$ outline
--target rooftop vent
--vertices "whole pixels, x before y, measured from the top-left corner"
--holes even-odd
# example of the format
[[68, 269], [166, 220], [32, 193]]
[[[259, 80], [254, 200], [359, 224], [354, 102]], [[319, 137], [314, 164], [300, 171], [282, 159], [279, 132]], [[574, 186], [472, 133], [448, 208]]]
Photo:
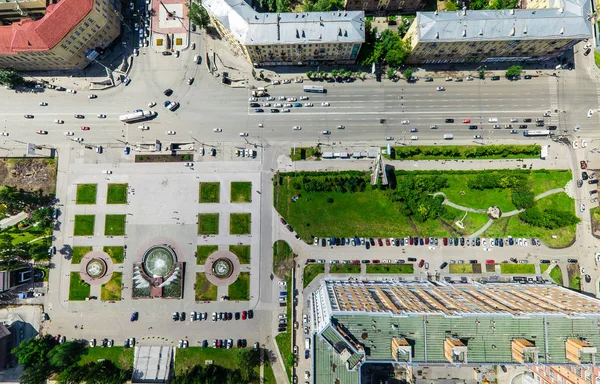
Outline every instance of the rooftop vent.
[[523, 30], [523, 34], [527, 34], [527, 27], [524, 27]]
[[347, 12], [344, 12], [344, 16], [346, 17], [347, 16]]
[[465, 16], [466, 16], [467, 11], [466, 7], [463, 7], [462, 13], [464, 17]]
[[436, 10], [434, 14], [437, 16], [438, 15], [438, 11]]
[[513, 9], [511, 9], [510, 12], [511, 15], [514, 15], [515, 14], [515, 10]]
[[297, 17], [299, 16], [296, 12], [295, 17], [295, 18], [299, 18]]
[[483, 31], [481, 28], [479, 31], [479, 35], [482, 36], [483, 35]]
[[306, 31], [302, 30], [302, 38], [305, 38], [306, 37], [305, 32]]
[[514, 26], [511, 30], [510, 35], [510, 36], [514, 36], [516, 32], [516, 30]]
[[438, 39], [439, 39], [439, 32], [436, 32], [435, 34], [435, 38]]
[[299, 38], [300, 37], [299, 32], [296, 28], [296, 38]]
[[466, 37], [467, 33], [467, 31], [465, 30], [463, 30], [462, 37]]
[[563, 26], [560, 31], [560, 34], [564, 34], [565, 29]]
[[342, 31], [340, 27], [338, 30], [338, 36], [342, 36]]
[[347, 30], [344, 30], [344, 37], [348, 37], [348, 35]]
[[258, 15], [255, 15], [255, 20], [258, 20], [259, 19]]
[[559, 9], [559, 13], [564, 13], [564, 7], [560, 7]]

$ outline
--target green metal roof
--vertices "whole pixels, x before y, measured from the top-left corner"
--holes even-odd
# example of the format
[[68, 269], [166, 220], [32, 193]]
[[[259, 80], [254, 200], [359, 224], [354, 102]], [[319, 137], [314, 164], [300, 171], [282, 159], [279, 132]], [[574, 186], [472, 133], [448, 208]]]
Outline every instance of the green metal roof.
[[[359, 382], [359, 378], [358, 369], [353, 371], [348, 371], [345, 364], [340, 358], [338, 354], [321, 337], [316, 337], [314, 345], [314, 356], [313, 356], [315, 364], [314, 375], [315, 383], [320, 384], [355, 384]], [[359, 356], [357, 353], [352, 356]]]

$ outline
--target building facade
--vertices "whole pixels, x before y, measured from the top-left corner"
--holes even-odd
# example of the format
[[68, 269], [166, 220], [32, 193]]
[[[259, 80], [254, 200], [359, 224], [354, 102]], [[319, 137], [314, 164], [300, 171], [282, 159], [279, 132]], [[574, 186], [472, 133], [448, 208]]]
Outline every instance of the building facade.
[[[48, 6], [44, 17], [38, 20], [23, 19], [8, 26], [0, 26], [0, 67], [26, 71], [68, 69], [81, 69], [86, 67], [91, 61], [86, 58], [87, 53], [96, 49], [100, 50], [107, 47], [120, 35], [121, 27], [118, 12], [114, 8], [115, 1], [109, 0], [63, 0], [56, 4], [52, 4]], [[119, 2], [115, 3], [120, 6]]]
[[391, 15], [396, 15], [408, 13], [414, 13], [423, 9], [426, 5], [426, 1], [422, 0], [345, 0], [344, 8], [347, 10], [361, 10], [370, 15], [382, 16]]
[[227, 42], [235, 54], [243, 55], [254, 66], [277, 65], [299, 65], [323, 63], [338, 64], [354, 64], [365, 38], [364, 23], [364, 11], [346, 11], [299, 13], [258, 13], [242, 0], [204, 0], [202, 3], [210, 15], [215, 27]]
[[595, 384], [600, 382], [600, 367], [562, 366], [533, 366], [530, 370], [534, 373], [533, 382], [531, 383], [544, 384]]
[[25, 17], [33, 19], [38, 19], [44, 16], [48, 3], [56, 3], [56, 0], [14, 0], [8, 1], [0, 2], [0, 25], [8, 25]]
[[[409, 63], [451, 63], [474, 62], [528, 61], [545, 61], [559, 56], [579, 42], [592, 36], [592, 26], [588, 18], [591, 11], [589, 2], [582, 0], [561, 0], [551, 8], [527, 9], [438, 12], [419, 12], [405, 37], [412, 47]], [[538, 1], [531, 4], [536, 7], [544, 6], [546, 2]]]

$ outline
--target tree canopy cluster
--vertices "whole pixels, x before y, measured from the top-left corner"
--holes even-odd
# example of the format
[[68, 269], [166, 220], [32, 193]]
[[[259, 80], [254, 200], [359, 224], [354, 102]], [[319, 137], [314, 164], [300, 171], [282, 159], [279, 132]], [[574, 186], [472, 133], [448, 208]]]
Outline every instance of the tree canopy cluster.
[[477, 147], [467, 148], [456, 146], [413, 146], [395, 147], [393, 152], [390, 157], [397, 159], [407, 159], [414, 158], [418, 156], [429, 157], [464, 158], [508, 157], [512, 155], [524, 155], [529, 156], [540, 155], [540, 145], [530, 145], [526, 146], [520, 145], [487, 145]]
[[364, 175], [340, 175], [336, 176], [330, 176], [320, 177], [304, 176], [299, 180], [293, 180], [293, 188], [310, 192], [335, 192], [348, 193], [363, 192], [367, 185], [368, 178]]
[[260, 364], [260, 353], [258, 350], [248, 349], [240, 352], [237, 356], [238, 369], [231, 369], [217, 365], [197, 365], [183, 374], [177, 375], [172, 382], [174, 384], [194, 384], [198, 383], [209, 384], [250, 384], [258, 381], [258, 376], [254, 368]]
[[290, 10], [290, 0], [259, 0], [259, 4], [261, 8], [262, 8], [266, 11], [273, 12], [289, 12]]
[[390, 200], [396, 202], [400, 213], [418, 222], [423, 222], [429, 219], [434, 219], [439, 216], [443, 216], [445, 212], [445, 208], [442, 204], [444, 200], [442, 196], [433, 197], [432, 194], [439, 191], [448, 186], [447, 178], [440, 175], [416, 175], [409, 177], [397, 177], [395, 188], [386, 190], [386, 194]]
[[191, 1], [188, 7], [188, 16], [191, 22], [195, 24], [198, 28], [205, 29], [209, 26], [210, 22], [210, 17], [206, 9], [202, 6], [198, 0], [193, 0], [195, 1]]
[[518, 0], [471, 0], [469, 4], [470, 9], [475, 10], [492, 10], [511, 9], [515, 8], [518, 3]]
[[520, 75], [522, 71], [522, 67], [518, 65], [512, 65], [506, 70], [505, 75], [507, 78], [511, 78], [515, 77], [520, 76]]
[[[380, 38], [373, 42], [373, 49], [370, 55], [363, 61], [362, 65], [370, 65], [374, 63], [379, 63], [384, 62], [392, 68], [396, 68], [402, 65], [408, 57], [410, 53], [410, 47], [408, 43], [402, 40], [399, 34], [387, 29], [382, 32]], [[376, 29], [370, 30], [370, 23], [368, 30], [365, 24], [365, 35], [373, 39], [373, 35], [378, 34]]]
[[25, 83], [23, 76], [13, 70], [0, 70], [0, 84], [3, 85], [7, 85], [13, 87], [19, 85], [21, 85]]
[[304, 12], [323, 12], [341, 10], [344, 8], [344, 0], [305, 0], [302, 8]]
[[41, 190], [34, 192], [28, 192], [23, 190], [19, 190], [12, 186], [5, 186], [0, 189], [0, 202], [6, 206], [6, 213], [10, 215], [16, 213], [23, 211], [31, 210], [51, 203], [54, 198], [54, 195], [43, 195]]
[[552, 208], [542, 210], [535, 206], [530, 207], [532, 208], [527, 209], [519, 214], [519, 218], [526, 223], [535, 226], [550, 229], [556, 229], [572, 225], [577, 224], [580, 220], [572, 211], [562, 211]]

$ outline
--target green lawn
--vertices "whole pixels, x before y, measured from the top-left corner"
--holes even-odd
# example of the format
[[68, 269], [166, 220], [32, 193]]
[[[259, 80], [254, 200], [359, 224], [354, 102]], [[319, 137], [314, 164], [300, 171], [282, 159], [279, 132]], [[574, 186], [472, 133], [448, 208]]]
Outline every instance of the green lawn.
[[215, 235], [219, 233], [219, 213], [206, 213], [204, 214], [198, 214], [198, 235]]
[[273, 245], [273, 262], [272, 269], [275, 274], [280, 278], [286, 280], [290, 278], [290, 274], [293, 263], [293, 253], [291, 248], [288, 243], [282, 240], [277, 240]]
[[229, 250], [237, 256], [240, 262], [240, 264], [249, 264], [250, 262], [250, 253], [251, 249], [250, 245], [229, 245]]
[[229, 289], [228, 295], [230, 301], [248, 301], [250, 298], [249, 289], [250, 291], [250, 273], [246, 272], [241, 272], [237, 279], [237, 280], [228, 287]]
[[231, 182], [231, 186], [230, 201], [232, 203], [248, 203], [252, 201], [251, 197], [252, 189], [252, 182]]
[[574, 273], [570, 274], [569, 279], [569, 288], [576, 290], [581, 290], [581, 277], [579, 269], [577, 269]]
[[105, 222], [105, 236], [124, 236], [125, 234], [126, 219], [126, 215], [122, 215], [116, 214], [118, 215], [106, 215]]
[[76, 246], [72, 248], [72, 253], [71, 264], [79, 264], [84, 256], [88, 253], [92, 251], [92, 247], [90, 246]]
[[76, 301], [83, 301], [90, 296], [90, 286], [86, 283], [81, 280], [79, 272], [70, 272], [70, 281], [69, 300]]
[[125, 184], [108, 184], [107, 197], [107, 204], [126, 204], [127, 200], [128, 184], [124, 183]]
[[197, 246], [196, 265], [200, 265], [204, 264], [207, 258], [213, 253], [218, 250], [218, 246], [214, 245], [199, 245], [201, 246]]
[[[458, 232], [467, 236], [477, 231], [485, 225], [489, 220], [487, 214], [474, 213], [468, 212], [465, 217], [465, 212], [446, 205], [447, 214], [445, 216], [445, 221], [453, 227]], [[442, 229], [443, 233], [445, 233], [439, 237], [446, 237], [448, 233], [446, 229], [438, 224], [438, 228]], [[458, 220], [462, 220], [463, 229], [462, 229], [455, 224]], [[429, 232], [421, 232], [425, 234]]]
[[205, 274], [206, 273], [198, 272], [196, 273], [195, 294], [195, 301], [217, 301], [217, 287], [208, 281]]
[[114, 263], [117, 264], [122, 264], [124, 259], [124, 247], [122, 246], [103, 246], [103, 251], [109, 255]]
[[472, 264], [450, 264], [449, 267], [449, 272], [453, 274], [473, 273], [473, 268]]
[[[283, 363], [285, 367], [288, 378], [291, 378], [292, 373], [293, 355], [291, 340], [292, 336], [291, 333], [292, 327], [290, 326], [286, 328], [286, 332], [280, 333], [275, 337], [276, 342], [283, 359]], [[292, 294], [291, 285], [291, 277], [286, 278], [287, 286], [287, 304], [286, 308], [287, 318], [290, 319], [292, 318], [292, 309], [291, 300]]]
[[251, 213], [246, 213], [236, 214], [232, 213], [230, 216], [230, 234], [234, 235], [251, 234]]
[[266, 384], [277, 384], [271, 365], [268, 359], [264, 359], [264, 379], [263, 383]]
[[113, 272], [111, 279], [107, 283], [102, 285], [101, 290], [101, 300], [106, 301], [121, 301], [121, 296], [122, 272]]
[[[438, 146], [420, 146], [410, 146], [394, 147], [394, 158], [398, 160], [442, 160], [473, 159], [511, 159], [534, 158], [539, 158], [541, 149], [539, 145], [485, 145], [487, 146], [472, 145], [456, 146], [444, 145], [443, 150]], [[481, 155], [474, 156], [475, 151], [487, 150], [485, 149], [493, 149], [495, 154], [488, 155], [484, 155], [480, 152]], [[439, 152], [444, 151], [453, 151], [452, 155], [448, 153], [444, 155]], [[386, 154], [383, 156], [390, 159], [390, 155]], [[385, 150], [388, 148], [384, 147], [381, 149]]]
[[366, 272], [369, 273], [394, 274], [412, 274], [414, 271], [412, 264], [366, 264]]
[[361, 270], [361, 266], [356, 264], [331, 264], [330, 267], [330, 273], [339, 273], [343, 274], [352, 273], [360, 273]]
[[305, 266], [303, 273], [303, 287], [306, 288], [312, 281], [317, 275], [325, 272], [325, 265], [323, 264], [309, 264]]
[[535, 274], [535, 264], [500, 264], [501, 274]]
[[306, 147], [307, 148], [301, 147], [297, 147], [290, 150], [290, 154], [292, 161], [297, 161], [309, 159], [314, 160], [320, 160], [321, 154], [319, 148], [315, 147], [316, 148]]
[[549, 273], [550, 278], [557, 284], [562, 286], [563, 282], [562, 272], [561, 268], [557, 265], [555, 265]]
[[201, 182], [199, 188], [199, 203], [220, 203], [220, 182]]
[[96, 204], [97, 188], [97, 184], [77, 184], [76, 200], [76, 204]]
[[550, 266], [550, 264], [540, 264], [540, 273], [543, 274]]
[[595, 49], [594, 51], [594, 57], [595, 63], [598, 68], [600, 68], [600, 53], [598, 53]]
[[95, 215], [75, 215], [74, 236], [90, 236], [94, 235], [94, 231]]
[[122, 369], [129, 369], [133, 366], [134, 354], [134, 348], [125, 348], [117, 346], [114, 346], [110, 348], [94, 347], [85, 349], [86, 354], [82, 356], [78, 363], [80, 365], [84, 365], [90, 362], [95, 362], [102, 359], [109, 360]]
[[218, 349], [212, 348], [212, 340], [209, 340], [210, 348], [192, 347], [177, 350], [174, 366], [175, 376], [179, 375], [190, 369], [196, 365], [204, 365], [204, 360], [212, 360], [215, 365], [217, 365], [232, 369], [238, 368], [237, 356], [243, 349], [234, 348], [232, 349]]
[[544, 192], [552, 189], [561, 188], [565, 186], [572, 178], [572, 174], [570, 170], [559, 170], [545, 171], [541, 170], [533, 173], [532, 188], [533, 191], [536, 196]]

